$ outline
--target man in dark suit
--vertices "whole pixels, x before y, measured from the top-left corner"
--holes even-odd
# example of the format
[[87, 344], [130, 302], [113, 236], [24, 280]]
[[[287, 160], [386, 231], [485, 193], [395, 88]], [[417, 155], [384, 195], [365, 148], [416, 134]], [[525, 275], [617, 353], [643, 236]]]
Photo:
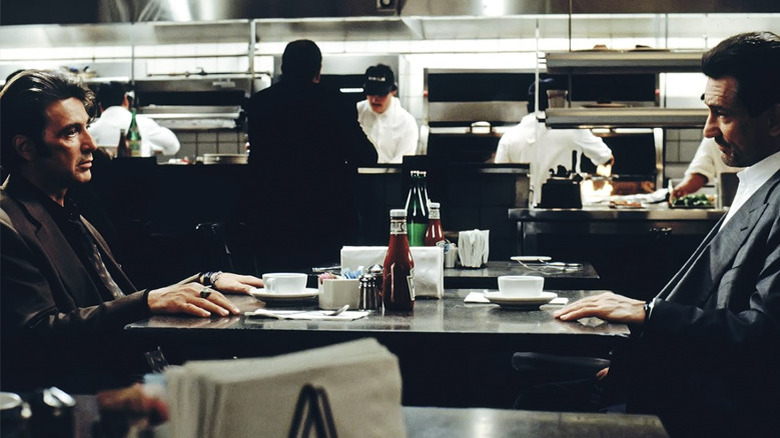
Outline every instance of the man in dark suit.
[[87, 130], [93, 93], [74, 76], [62, 72], [30, 70], [17, 75], [0, 91], [0, 159], [9, 176], [0, 189], [0, 315], [2, 342], [2, 384], [4, 388], [19, 388], [63, 383], [65, 379], [85, 382], [103, 375], [119, 376], [126, 364], [122, 362], [121, 328], [126, 324], [156, 314], [184, 313], [201, 317], [234, 315], [240, 311], [217, 290], [247, 294], [252, 286], [262, 286], [262, 281], [255, 277], [224, 273], [195, 276], [180, 283], [158, 289], [138, 290], [124, 273], [101, 235], [79, 212], [78, 207], [68, 194], [69, 187], [89, 182], [96, 145]]
[[250, 176], [245, 186], [247, 192], [242, 203], [240, 216], [248, 225], [262, 251], [258, 253], [261, 271], [309, 268], [314, 265], [338, 260], [341, 246], [356, 243], [358, 220], [354, 193], [358, 165], [377, 163], [376, 151], [365, 137], [358, 123], [356, 107], [339, 91], [319, 83], [322, 60], [320, 49], [311, 40], [298, 40], [287, 44], [282, 57], [282, 77], [280, 81], [254, 95], [247, 106], [250, 150], [249, 164]]
[[708, 78], [703, 100], [710, 110], [703, 136], [715, 139], [726, 165], [743, 167], [737, 196], [727, 215], [718, 223], [689, 260], [653, 300], [644, 302], [613, 294], [604, 294], [579, 300], [556, 312], [554, 316], [566, 322], [592, 316], [632, 326], [632, 342], [629, 349], [617, 354], [608, 370], [601, 371], [607, 380], [616, 380], [626, 390], [628, 411], [658, 414], [672, 436], [776, 436], [780, 431], [780, 310], [780, 38], [769, 31], [735, 35], [723, 41], [703, 56], [702, 67]]

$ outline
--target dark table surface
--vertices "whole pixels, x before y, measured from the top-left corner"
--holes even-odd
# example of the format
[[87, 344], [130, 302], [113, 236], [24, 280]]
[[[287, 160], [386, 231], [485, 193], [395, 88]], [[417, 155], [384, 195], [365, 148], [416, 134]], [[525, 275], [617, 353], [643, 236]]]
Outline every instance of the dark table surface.
[[[276, 320], [244, 316], [210, 319], [179, 316], [157, 316], [128, 325], [125, 332], [129, 341], [148, 351], [160, 346], [171, 363], [182, 363], [186, 360], [268, 356], [322, 346], [365, 337], [374, 337], [399, 357], [404, 383], [404, 404], [417, 406], [478, 407], [510, 408], [516, 394], [518, 373], [511, 369], [511, 355], [517, 351], [534, 351], [551, 353], [605, 357], [611, 348], [624, 342], [629, 329], [623, 324], [611, 324], [598, 320], [563, 322], [553, 318], [553, 311], [561, 306], [546, 305], [534, 311], [505, 310], [494, 304], [466, 304], [463, 300], [471, 290], [447, 290], [442, 300], [417, 300], [413, 312], [387, 313], [376, 312], [363, 319], [351, 321], [322, 321]], [[248, 296], [230, 296], [243, 312], [266, 306], [264, 302]], [[556, 291], [560, 296], [575, 299], [598, 291]], [[317, 308], [315, 302], [297, 308]]]
[[599, 276], [591, 263], [582, 263], [582, 268], [568, 268], [564, 269], [548, 268], [542, 266], [529, 268], [514, 261], [488, 261], [485, 267], [479, 268], [444, 268], [444, 289], [472, 288], [497, 289], [497, 277], [507, 275], [524, 275], [541, 276], [545, 278], [545, 289], [560, 289], [587, 290], [600, 288]]
[[[660, 420], [656, 416], [620, 414], [575, 413], [471, 408], [402, 407], [408, 438], [466, 438], [481, 437], [502, 438], [507, 437], [616, 438], [631, 437], [661, 438], [668, 436]], [[92, 424], [99, 419], [95, 396], [76, 396], [75, 424], [76, 428], [75, 438], [93, 438], [91, 431]], [[169, 425], [163, 425], [143, 435], [152, 438], [166, 438], [170, 436]]]

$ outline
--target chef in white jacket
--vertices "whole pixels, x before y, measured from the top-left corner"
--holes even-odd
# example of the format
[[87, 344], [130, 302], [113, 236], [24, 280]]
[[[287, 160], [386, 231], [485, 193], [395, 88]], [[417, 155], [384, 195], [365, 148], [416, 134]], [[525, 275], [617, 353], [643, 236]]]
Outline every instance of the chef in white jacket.
[[740, 171], [744, 168], [727, 166], [721, 159], [722, 153], [719, 149], [717, 144], [713, 138], [704, 138], [701, 142], [694, 157], [685, 172], [683, 180], [673, 189], [672, 196], [677, 198], [696, 192], [707, 183], [719, 180], [722, 173], [735, 173]]
[[418, 128], [414, 117], [407, 111], [401, 107], [400, 101], [396, 96], [397, 88], [392, 70], [387, 65], [379, 64], [366, 69], [363, 88], [366, 95], [366, 99], [357, 103], [358, 120], [362, 129], [377, 151], [378, 157], [378, 163], [402, 163], [403, 155], [415, 155], [417, 151], [419, 134]]
[[[98, 101], [102, 111], [100, 117], [91, 124], [88, 129], [96, 144], [100, 146], [116, 146], [119, 141], [120, 129], [127, 130], [131, 122], [130, 103], [123, 84], [113, 82], [100, 85], [97, 93]], [[137, 114], [136, 119], [142, 138], [142, 146], [141, 150], [143, 156], [152, 156], [157, 154], [168, 155], [175, 155], [180, 147], [180, 142], [172, 131], [159, 125], [149, 117]]]
[[[537, 119], [537, 115], [544, 115], [533, 111], [534, 88], [533, 84], [529, 90], [528, 115], [524, 116], [519, 124], [507, 130], [499, 140], [495, 157], [495, 163], [530, 163], [530, 181], [533, 192], [533, 203], [538, 204], [541, 200], [541, 187], [550, 176], [549, 169], [556, 170], [558, 165], [580, 173], [579, 162], [576, 169], [571, 169], [573, 150], [588, 157], [595, 165], [610, 164], [614, 161], [611, 149], [588, 129], [550, 129]], [[547, 108], [546, 89], [551, 89], [553, 83], [549, 79], [542, 82], [539, 100], [540, 111]]]

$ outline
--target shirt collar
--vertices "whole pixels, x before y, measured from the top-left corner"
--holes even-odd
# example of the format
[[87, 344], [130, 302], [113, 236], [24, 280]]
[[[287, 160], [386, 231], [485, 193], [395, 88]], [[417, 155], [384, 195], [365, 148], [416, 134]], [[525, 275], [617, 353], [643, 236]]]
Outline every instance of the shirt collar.
[[750, 166], [739, 172], [737, 174], [741, 184], [747, 187], [758, 187], [770, 179], [780, 168], [780, 152], [777, 152]]

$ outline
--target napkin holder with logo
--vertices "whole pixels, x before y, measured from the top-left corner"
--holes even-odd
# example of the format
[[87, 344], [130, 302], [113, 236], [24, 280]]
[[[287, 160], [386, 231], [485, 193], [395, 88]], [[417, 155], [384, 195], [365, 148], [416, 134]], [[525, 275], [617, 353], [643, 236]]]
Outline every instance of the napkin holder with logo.
[[298, 436], [302, 425], [313, 424], [315, 432], [322, 436], [357, 437], [406, 437], [406, 432], [401, 409], [401, 376], [397, 358], [373, 338], [359, 340], [272, 357], [188, 362], [181, 366], [168, 368], [165, 373], [170, 411], [170, 437], [175, 438], [210, 437], [252, 438], [259, 436], [275, 438]]
[[[431, 247], [411, 247], [412, 257], [414, 261], [414, 288], [416, 297], [442, 298], [444, 291], [444, 259], [443, 248], [430, 246]], [[387, 250], [387, 246], [344, 246], [341, 250], [341, 263], [342, 269], [354, 270], [359, 266], [367, 267], [376, 264], [383, 265]]]

